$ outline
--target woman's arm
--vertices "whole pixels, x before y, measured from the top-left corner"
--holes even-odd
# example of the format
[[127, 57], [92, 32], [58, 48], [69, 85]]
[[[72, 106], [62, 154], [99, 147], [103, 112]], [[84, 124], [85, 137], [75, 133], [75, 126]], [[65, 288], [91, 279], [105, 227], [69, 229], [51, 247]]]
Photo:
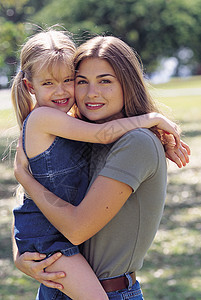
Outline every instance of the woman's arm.
[[62, 284], [56, 282], [57, 280], [65, 277], [66, 275], [63, 271], [57, 272], [49, 272], [45, 271], [46, 268], [53, 265], [62, 255], [60, 252], [56, 253], [45, 260], [46, 256], [47, 255], [34, 252], [35, 253], [30, 252], [26, 252], [20, 256], [14, 236], [14, 227], [13, 225], [12, 231], [12, 235], [13, 255], [13, 260], [15, 265], [20, 271], [33, 278], [40, 282], [48, 287], [55, 288], [62, 290], [63, 288]]
[[[38, 253], [31, 253], [27, 252], [19, 256], [19, 254], [13, 233], [13, 257], [16, 267], [29, 276], [30, 276], [48, 287], [60, 289], [63, 293], [67, 295], [73, 299], [82, 299], [84, 294], [86, 299], [108, 299], [108, 298], [98, 279], [93, 271], [85, 259], [80, 253], [69, 257], [63, 255], [59, 252], [53, 255], [46, 259], [46, 255]], [[57, 271], [62, 270], [64, 271]]]
[[96, 179], [86, 196], [78, 206], [74, 206], [59, 198], [45, 188], [31, 176], [28, 172], [21, 168], [16, 168], [15, 174], [18, 181], [22, 183], [25, 189], [42, 212], [56, 228], [74, 244], [78, 245], [85, 241], [98, 232], [102, 228], [115, 216], [126, 201], [132, 192], [132, 188], [125, 184], [115, 180], [101, 176]]
[[[91, 237], [109, 222], [117, 213], [126, 201], [132, 192], [131, 187], [126, 184], [120, 182], [106, 177], [100, 176], [94, 182], [86, 196], [78, 206], [74, 206], [59, 198], [45, 188], [37, 181], [32, 177], [27, 168], [26, 164], [27, 162], [21, 145], [17, 147], [17, 154], [14, 167], [16, 179], [20, 182], [42, 212], [56, 228], [74, 244], [80, 244]], [[23, 161], [26, 163], [21, 163]]]
[[133, 117], [119, 119], [108, 122], [101, 124], [96, 124], [83, 121], [70, 116], [65, 113], [55, 109], [47, 107], [41, 107], [34, 110], [29, 118], [29, 122], [31, 121], [35, 129], [41, 131], [41, 130], [45, 133], [66, 138], [73, 140], [95, 143], [107, 144], [115, 141], [123, 135], [129, 131], [138, 128], [150, 128], [155, 126], [159, 129], [163, 130], [173, 135], [176, 143], [178, 146], [180, 142], [179, 129], [177, 125], [162, 115], [158, 113], [151, 113]]
[[46, 189], [30, 175], [27, 169], [27, 162], [21, 146], [17, 147], [17, 154], [15, 162], [15, 175], [17, 179], [24, 187], [36, 204], [54, 226], [74, 244], [79, 244], [90, 238], [92, 236], [108, 223], [117, 213], [126, 201], [133, 190], [128, 185], [106, 177], [100, 176], [96, 179], [83, 201], [76, 207], [68, 203], [57, 197]]

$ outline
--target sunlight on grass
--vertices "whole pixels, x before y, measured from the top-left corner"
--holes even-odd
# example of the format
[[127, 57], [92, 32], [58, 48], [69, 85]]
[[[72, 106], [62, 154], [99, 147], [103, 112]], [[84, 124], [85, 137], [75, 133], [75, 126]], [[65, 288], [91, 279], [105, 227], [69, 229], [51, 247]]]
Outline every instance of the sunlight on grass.
[[[164, 97], [159, 99], [162, 103], [172, 108], [172, 113], [174, 117], [182, 122], [183, 121], [185, 122], [190, 121], [195, 122], [196, 120], [200, 122], [201, 123], [200, 117], [201, 115], [201, 96], [177, 96], [179, 97], [166, 98]], [[193, 115], [193, 120], [192, 118]]]
[[16, 127], [17, 130], [17, 125], [13, 110], [11, 109], [8, 109], [4, 110], [0, 110], [0, 128], [2, 132], [4, 129], [8, 130], [9, 128]]
[[165, 83], [155, 85], [156, 88], [161, 89], [178, 89], [195, 88], [201, 88], [201, 76], [196, 76], [192, 77], [178, 78], [173, 78], [169, 81]]
[[[198, 77], [193, 77], [189, 79], [181, 79], [177, 78], [173, 79], [169, 82], [164, 84], [159, 84], [150, 89], [151, 93], [156, 100], [160, 103], [162, 111], [167, 112], [168, 115], [172, 114], [173, 117], [181, 122], [192, 122], [194, 123], [199, 122], [199, 127], [201, 124], [201, 76], [196, 76]], [[177, 89], [183, 89], [179, 93]], [[188, 93], [184, 90], [188, 88]], [[167, 106], [167, 108], [163, 106]]]
[[[180, 213], [171, 217], [171, 221], [174, 222], [180, 223], [183, 227], [184, 226], [189, 222], [190, 222], [194, 223], [195, 229], [199, 229], [197, 228], [196, 227], [196, 221], [201, 231], [201, 224], [199, 224], [200, 220], [201, 212], [201, 208], [199, 207], [191, 207], [193, 208], [189, 208], [181, 210], [180, 209]], [[189, 239], [190, 241], [190, 238]]]
[[[164, 228], [164, 230], [160, 229], [157, 234], [157, 237], [151, 251], [156, 251], [159, 253], [166, 255], [191, 255], [195, 252], [200, 250], [200, 246], [197, 242], [200, 235], [199, 231], [193, 230], [195, 229], [189, 230], [188, 228], [182, 227], [189, 224], [186, 220], [185, 222], [180, 222], [180, 227], [176, 228], [173, 229], [167, 232]], [[181, 217], [177, 218], [178, 215], [176, 215], [172, 217], [170, 221], [176, 224], [175, 220], [176, 221], [181, 221]], [[193, 218], [187, 221], [194, 221], [193, 220], [195, 219]], [[176, 239], [173, 237], [177, 237]]]

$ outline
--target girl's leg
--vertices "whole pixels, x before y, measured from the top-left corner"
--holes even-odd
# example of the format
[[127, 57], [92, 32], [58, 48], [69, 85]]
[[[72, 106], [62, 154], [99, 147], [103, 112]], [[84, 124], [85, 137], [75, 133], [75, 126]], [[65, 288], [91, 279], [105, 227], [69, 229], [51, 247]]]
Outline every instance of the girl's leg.
[[66, 277], [58, 280], [57, 282], [61, 283], [64, 287], [62, 292], [67, 295], [74, 300], [95, 300], [93, 299], [100, 300], [104, 300], [108, 299], [108, 297], [95, 274], [85, 259], [81, 254], [77, 254], [69, 257], [63, 255], [51, 266], [46, 269], [49, 272], [54, 271], [58, 271], [58, 270], [66, 272]]

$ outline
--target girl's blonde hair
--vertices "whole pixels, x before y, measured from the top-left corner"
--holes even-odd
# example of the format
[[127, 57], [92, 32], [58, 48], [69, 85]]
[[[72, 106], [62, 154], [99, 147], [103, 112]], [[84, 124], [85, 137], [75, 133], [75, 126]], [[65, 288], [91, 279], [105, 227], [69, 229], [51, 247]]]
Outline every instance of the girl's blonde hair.
[[21, 130], [23, 122], [27, 116], [32, 110], [34, 106], [34, 101], [26, 86], [24, 82], [24, 78], [25, 78], [32, 82], [33, 75], [37, 67], [37, 72], [44, 68], [51, 72], [53, 72], [55, 66], [59, 63], [66, 66], [67, 69], [71, 69], [74, 73], [74, 68], [73, 59], [75, 52], [76, 48], [74, 43], [70, 37], [65, 33], [61, 31], [51, 29], [49, 30], [40, 32], [31, 37], [24, 45], [22, 48], [20, 56], [20, 71], [16, 75], [13, 81], [11, 92], [11, 96], [18, 123]]

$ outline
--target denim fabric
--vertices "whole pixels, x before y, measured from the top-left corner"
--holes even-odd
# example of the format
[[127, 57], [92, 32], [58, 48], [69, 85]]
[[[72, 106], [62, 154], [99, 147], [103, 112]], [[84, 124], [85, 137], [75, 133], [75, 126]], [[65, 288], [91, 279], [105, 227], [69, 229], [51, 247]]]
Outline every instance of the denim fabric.
[[[142, 293], [139, 282], [137, 281], [136, 280], [135, 284], [130, 287], [127, 288], [129, 289], [126, 289], [119, 291], [107, 293], [109, 299], [114, 300], [138, 300], [142, 300], [144, 299]], [[60, 291], [58, 289], [48, 288], [42, 284], [41, 284], [37, 295], [36, 300], [56, 300], [54, 299], [61, 300], [70, 300], [71, 298], [64, 294]]]
[[71, 298], [64, 294], [59, 290], [58, 289], [50, 288], [47, 287], [42, 284], [41, 284], [36, 297], [36, 300], [72, 300]]
[[[69, 140], [57, 137], [47, 150], [33, 158], [28, 158], [33, 177], [49, 190], [64, 200], [74, 205], [78, 205], [84, 197], [85, 195], [88, 184], [88, 165], [89, 147], [87, 148], [87, 144], [81, 142]], [[65, 256], [70, 256], [79, 252], [78, 247], [72, 244], [49, 222], [30, 198], [24, 196], [24, 201], [22, 205], [14, 209], [15, 223], [15, 237], [20, 253], [28, 252], [38, 252], [48, 254], [58, 251], [62, 252]], [[25, 131], [27, 119], [26, 118], [23, 128], [23, 147], [26, 154], [25, 143]], [[58, 204], [56, 203], [52, 205], [52, 210]]]
[[142, 300], [144, 299], [142, 293], [139, 282], [137, 280], [134, 285], [129, 288], [119, 291], [112, 292], [108, 293], [108, 295], [109, 299], [114, 300], [129, 300], [127, 299], [134, 300]]

